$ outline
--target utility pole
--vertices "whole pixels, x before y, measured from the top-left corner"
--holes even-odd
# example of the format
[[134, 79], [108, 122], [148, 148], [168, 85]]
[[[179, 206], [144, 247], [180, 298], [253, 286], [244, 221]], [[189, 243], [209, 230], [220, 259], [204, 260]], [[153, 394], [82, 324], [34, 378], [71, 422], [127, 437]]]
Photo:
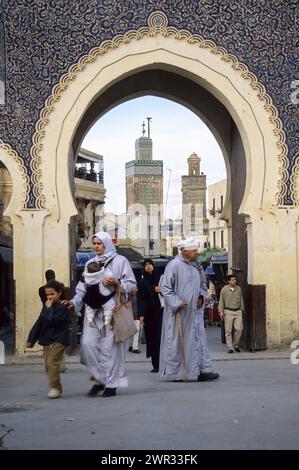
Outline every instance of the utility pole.
[[170, 183], [171, 174], [173, 170], [169, 168], [167, 168], [167, 171], [169, 171], [169, 175], [167, 188], [165, 202], [165, 213], [164, 217], [165, 225], [165, 241], [167, 237], [167, 221], [166, 216], [167, 208], [168, 198]]
[[147, 119], [148, 123], [148, 139], [150, 139], [150, 121], [153, 119], [150, 117], [145, 118]]

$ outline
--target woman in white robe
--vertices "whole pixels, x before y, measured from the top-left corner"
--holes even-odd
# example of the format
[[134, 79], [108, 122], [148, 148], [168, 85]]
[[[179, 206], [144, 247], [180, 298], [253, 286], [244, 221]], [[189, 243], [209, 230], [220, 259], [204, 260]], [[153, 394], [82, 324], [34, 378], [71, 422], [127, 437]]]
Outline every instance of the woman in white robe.
[[[103, 397], [115, 396], [117, 387], [124, 387], [128, 386], [127, 371], [125, 364], [127, 346], [126, 342], [122, 343], [115, 343], [114, 329], [108, 329], [104, 324], [103, 308], [99, 308], [96, 312], [95, 317], [95, 327], [90, 327], [86, 317], [84, 321], [83, 333], [81, 341], [81, 361], [87, 368], [95, 383], [87, 395], [93, 397], [98, 395], [100, 391], [104, 390]], [[109, 269], [113, 272], [113, 277], [108, 276], [104, 278], [103, 285], [115, 285], [118, 281], [123, 292], [127, 294], [135, 288], [136, 282], [131, 266], [126, 258], [117, 254], [111, 238], [109, 234], [104, 232], [97, 232], [93, 238], [93, 243], [96, 256], [87, 262], [88, 263], [93, 261], [109, 263]], [[76, 311], [80, 311], [86, 291], [86, 286], [84, 282], [79, 282], [76, 288], [76, 294], [71, 302], [74, 306]]]
[[206, 335], [203, 322], [203, 301], [207, 290], [205, 274], [200, 264], [197, 260], [198, 243], [191, 238], [181, 243], [181, 255], [176, 256], [174, 260], [170, 261], [166, 267], [160, 288], [165, 301], [160, 350], [160, 376], [175, 381], [188, 380], [214, 380], [220, 376], [214, 372], [212, 361], [208, 349]]

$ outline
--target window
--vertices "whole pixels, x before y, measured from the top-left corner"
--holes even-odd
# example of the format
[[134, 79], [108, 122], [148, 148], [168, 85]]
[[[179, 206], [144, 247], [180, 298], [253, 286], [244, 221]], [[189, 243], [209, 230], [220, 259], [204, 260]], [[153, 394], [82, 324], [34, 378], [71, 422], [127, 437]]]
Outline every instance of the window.
[[195, 226], [196, 221], [195, 218], [195, 206], [193, 205], [191, 205], [191, 231], [194, 232], [196, 227]]
[[224, 248], [224, 232], [222, 229], [221, 234], [221, 248]]
[[216, 232], [213, 232], [213, 246], [215, 249], [216, 245]]
[[223, 195], [221, 195], [220, 200], [220, 208], [222, 212], [223, 209]]

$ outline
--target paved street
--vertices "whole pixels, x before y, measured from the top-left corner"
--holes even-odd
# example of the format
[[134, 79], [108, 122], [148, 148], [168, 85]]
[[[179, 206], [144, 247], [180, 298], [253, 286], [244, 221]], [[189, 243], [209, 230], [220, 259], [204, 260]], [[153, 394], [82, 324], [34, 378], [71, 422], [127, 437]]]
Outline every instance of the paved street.
[[89, 398], [85, 396], [91, 384], [86, 371], [78, 362], [78, 356], [68, 357], [66, 373], [62, 375], [64, 394], [62, 399], [50, 400], [46, 398], [47, 388], [46, 379], [40, 359], [17, 361], [9, 358], [8, 365], [0, 367], [0, 437], [12, 430], [1, 439], [2, 449], [109, 449], [113, 450], [136, 449], [194, 450], [212, 449], [299, 449], [298, 428], [299, 406], [298, 402], [299, 382], [299, 365], [290, 364], [289, 351], [233, 354], [229, 359], [225, 348], [218, 339], [219, 332], [216, 328], [207, 332], [216, 367], [221, 376], [218, 381], [203, 383], [163, 383], [156, 374], [149, 373], [151, 366], [143, 353], [139, 355], [128, 354], [129, 389], [119, 389], [117, 396], [112, 398]]

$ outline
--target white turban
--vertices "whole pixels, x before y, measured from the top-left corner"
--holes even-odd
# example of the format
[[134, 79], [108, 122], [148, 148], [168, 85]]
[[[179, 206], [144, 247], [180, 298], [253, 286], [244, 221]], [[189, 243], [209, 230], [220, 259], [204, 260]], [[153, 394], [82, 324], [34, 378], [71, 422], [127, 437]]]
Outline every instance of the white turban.
[[178, 248], [182, 250], [182, 249], [189, 250], [194, 250], [199, 248], [199, 242], [192, 237], [190, 237], [186, 239], [181, 241], [178, 245]]

